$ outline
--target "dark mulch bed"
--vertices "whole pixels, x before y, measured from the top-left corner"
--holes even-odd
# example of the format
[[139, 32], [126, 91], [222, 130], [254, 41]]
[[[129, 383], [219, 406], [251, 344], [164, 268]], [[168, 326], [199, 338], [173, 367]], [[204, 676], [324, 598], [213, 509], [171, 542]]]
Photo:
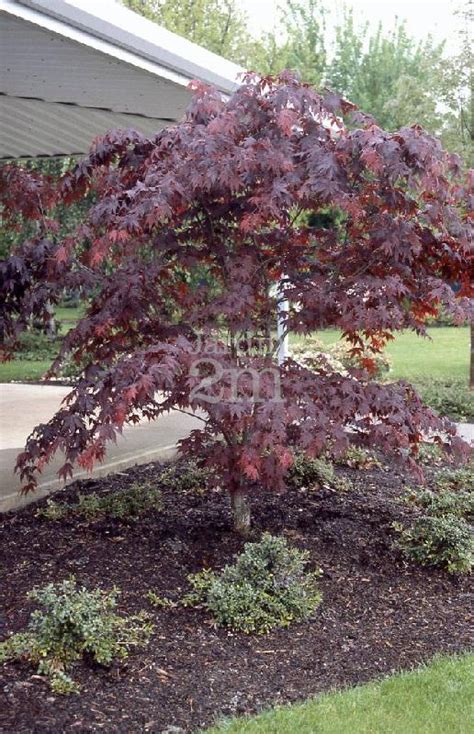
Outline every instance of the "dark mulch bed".
[[[24, 664], [7, 664], [0, 669], [0, 731], [5, 732], [160, 732], [173, 725], [189, 732], [214, 722], [216, 717], [255, 711], [271, 704], [295, 701], [334, 687], [351, 685], [426, 661], [438, 652], [453, 653], [469, 647], [470, 580], [407, 565], [392, 548], [391, 524], [409, 512], [399, 498], [406, 480], [397, 470], [344, 471], [354, 482], [354, 489], [343, 494], [326, 489], [308, 492], [293, 489], [281, 497], [262, 494], [253, 499], [254, 527], [284, 534], [296, 545], [310, 550], [313, 565], [322, 567], [321, 588], [324, 599], [313, 621], [261, 637], [241, 635], [215, 628], [205, 612], [194, 609], [153, 610], [145, 597], [148, 590], [177, 596], [186, 586], [186, 575], [207, 566], [218, 567], [230, 561], [243, 544], [231, 531], [227, 498], [218, 492], [202, 496], [175, 492], [172, 487], [163, 487], [164, 510], [135, 524], [105, 521], [88, 524], [77, 520], [49, 521], [35, 517], [38, 504], [0, 519], [1, 567], [2, 580], [0, 639], [26, 625], [31, 607], [24, 597], [30, 588], [73, 575], [87, 587], [118, 585], [122, 590], [121, 609], [130, 613], [147, 608], [155, 617], [155, 632], [149, 646], [112, 671], [78, 666], [73, 676], [82, 686], [81, 694], [67, 697], [54, 696], [45, 682]], [[140, 480], [159, 480], [160, 465], [143, 466], [105, 479], [74, 484], [60, 496], [71, 499], [80, 491], [107, 491]]]

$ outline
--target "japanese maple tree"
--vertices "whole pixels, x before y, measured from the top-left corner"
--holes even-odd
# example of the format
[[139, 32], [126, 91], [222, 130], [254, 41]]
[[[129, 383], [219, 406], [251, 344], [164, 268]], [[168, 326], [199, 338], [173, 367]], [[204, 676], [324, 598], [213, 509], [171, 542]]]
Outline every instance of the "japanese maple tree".
[[[127, 423], [156, 418], [173, 408], [197, 413], [203, 424], [181, 443], [181, 450], [213, 468], [215, 478], [230, 491], [237, 527], [244, 530], [250, 520], [246, 496], [255, 487], [282, 490], [295, 452], [341, 454], [348, 446], [349, 432], [414, 466], [419, 443], [429, 435], [456, 453], [464, 447], [451, 424], [425, 407], [410, 384], [380, 384], [372, 379], [373, 357], [399, 329], [425, 330], [425, 321], [442, 307], [460, 321], [470, 313], [474, 172], [462, 176], [457, 158], [444, 152], [438, 141], [416, 126], [388, 134], [346, 101], [329, 92], [321, 95], [287, 72], [277, 78], [248, 75], [229, 100], [203, 84], [195, 83], [193, 101], [183, 121], [148, 138], [136, 131], [113, 130], [93, 143], [90, 154], [56, 184], [8, 165], [0, 174], [4, 214], [14, 222], [35, 218], [38, 232], [1, 265], [2, 324], [5, 359], [14, 352], [17, 335], [33, 319], [49, 318], [49, 304], [58, 302], [66, 288], [80, 288], [88, 298], [87, 312], [67, 336], [49, 374], [57, 373], [66, 357], [81, 365], [81, 373], [63, 406], [48, 424], [35, 428], [17, 462], [26, 492], [35, 488], [37, 474], [58, 450], [66, 457], [59, 474], [66, 480], [76, 463], [89, 469], [104, 457], [106, 446]], [[280, 365], [275, 362], [275, 322], [278, 301], [288, 301], [285, 330], [302, 335], [327, 326], [340, 330], [351, 344], [361, 366], [340, 374], [324, 363], [312, 371], [290, 358]], [[55, 210], [87, 194], [93, 202], [83, 223], [67, 236], [60, 236]], [[311, 226], [320, 211], [332, 216], [333, 226]]]

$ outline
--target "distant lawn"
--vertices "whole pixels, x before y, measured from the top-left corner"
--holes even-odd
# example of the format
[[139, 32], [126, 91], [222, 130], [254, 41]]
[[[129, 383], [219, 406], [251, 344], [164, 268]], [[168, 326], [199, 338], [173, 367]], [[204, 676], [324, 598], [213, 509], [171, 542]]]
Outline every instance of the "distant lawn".
[[[404, 332], [396, 336], [395, 340], [389, 343], [386, 350], [393, 362], [393, 368], [390, 374], [390, 378], [397, 379], [401, 378], [414, 381], [430, 378], [434, 379], [463, 380], [468, 381], [470, 346], [470, 330], [468, 326], [455, 328], [451, 327], [435, 327], [428, 330], [431, 339], [422, 338], [411, 332]], [[328, 330], [316, 333], [317, 338], [327, 345], [335, 343], [341, 337], [337, 330]], [[295, 337], [293, 341], [301, 341], [302, 337]]]
[[208, 730], [207, 734], [466, 734], [474, 729], [474, 654], [457, 657], [440, 659], [425, 667], [362, 686], [323, 695], [302, 704], [277, 708], [250, 719], [237, 719]]
[[78, 307], [59, 307], [56, 309], [55, 316], [58, 322], [59, 321], [62, 328], [61, 331], [67, 331], [72, 326], [84, 315], [84, 309], [83, 305]]
[[18, 360], [14, 360], [4, 363], [0, 363], [0, 382], [25, 381], [38, 381], [51, 365], [51, 361], [39, 360], [26, 361]]
[[[15, 359], [6, 363], [0, 363], [0, 382], [23, 381], [39, 381], [43, 375], [51, 365], [53, 360], [41, 359]], [[58, 322], [58, 333], [62, 335], [68, 332], [82, 315], [84, 310], [83, 307], [60, 307], [56, 309], [55, 315]]]

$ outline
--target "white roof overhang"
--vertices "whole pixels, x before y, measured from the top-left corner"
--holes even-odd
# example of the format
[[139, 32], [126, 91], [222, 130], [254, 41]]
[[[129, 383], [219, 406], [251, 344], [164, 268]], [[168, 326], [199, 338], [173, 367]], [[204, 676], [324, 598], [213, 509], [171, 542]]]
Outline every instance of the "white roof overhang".
[[87, 151], [93, 138], [111, 128], [136, 128], [148, 135], [181, 118], [190, 99], [189, 82], [197, 78], [214, 85], [224, 93], [230, 93], [237, 85], [240, 67], [168, 31], [114, 2], [89, 0], [0, 0], [0, 158], [9, 158], [83, 154]]

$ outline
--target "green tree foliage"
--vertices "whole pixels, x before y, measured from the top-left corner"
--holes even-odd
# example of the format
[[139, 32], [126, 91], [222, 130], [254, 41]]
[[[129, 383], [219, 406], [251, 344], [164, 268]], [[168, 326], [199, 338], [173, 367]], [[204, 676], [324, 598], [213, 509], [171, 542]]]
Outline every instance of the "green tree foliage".
[[[263, 62], [263, 70], [270, 72], [279, 72], [285, 68], [297, 69], [303, 80], [319, 86], [324, 82], [327, 64], [327, 57], [325, 41], [326, 21], [327, 11], [324, 0], [289, 0], [279, 7], [280, 17], [280, 23], [279, 30], [265, 36], [260, 44], [256, 43], [255, 50], [257, 65], [259, 70], [259, 62]], [[286, 39], [282, 42], [278, 43], [279, 38]]]
[[296, 2], [289, 0], [284, 7], [283, 18], [291, 40], [289, 47], [289, 66], [298, 69], [304, 79], [316, 85], [321, 84], [324, 78], [327, 61], [325, 42], [325, 32], [326, 10], [321, 0], [306, 0], [302, 2]]
[[330, 87], [343, 94], [373, 116], [382, 127], [393, 130], [407, 124], [420, 123], [432, 133], [440, 132], [443, 116], [436, 110], [439, 87], [439, 70], [442, 62], [443, 44], [435, 44], [430, 36], [418, 43], [408, 32], [404, 23], [397, 22], [392, 30], [385, 31], [380, 23], [373, 33], [368, 23], [357, 24], [352, 9], [346, 9], [341, 22], [336, 29], [334, 55], [327, 69], [326, 81]]
[[123, 4], [132, 10], [163, 26], [167, 29], [192, 41], [236, 63], [245, 63], [247, 59], [249, 44], [246, 15], [241, 11], [236, 0], [181, 0], [177, 2], [173, 0], [123, 0]]
[[474, 0], [465, 0], [456, 13], [459, 20], [459, 53], [447, 60], [443, 67], [441, 99], [447, 108], [442, 138], [447, 148], [460, 154], [468, 166], [474, 166], [474, 55], [473, 51], [474, 37]]
[[[303, 80], [320, 87], [325, 85], [344, 95], [374, 117], [381, 127], [392, 130], [418, 122], [433, 134], [442, 135], [447, 127], [447, 110], [439, 103], [443, 87], [450, 86], [444, 79], [446, 62], [443, 43], [436, 44], [429, 35], [424, 41], [418, 41], [410, 35], [404, 22], [396, 22], [394, 28], [386, 29], [380, 24], [375, 28], [367, 21], [356, 20], [353, 9], [346, 6], [333, 34], [327, 32], [331, 17], [329, 5], [323, 0], [291, 0], [281, 7], [278, 29], [263, 35], [254, 45], [249, 56], [250, 66], [266, 73], [277, 73], [286, 68], [296, 69]], [[333, 36], [332, 44], [327, 40]]]

